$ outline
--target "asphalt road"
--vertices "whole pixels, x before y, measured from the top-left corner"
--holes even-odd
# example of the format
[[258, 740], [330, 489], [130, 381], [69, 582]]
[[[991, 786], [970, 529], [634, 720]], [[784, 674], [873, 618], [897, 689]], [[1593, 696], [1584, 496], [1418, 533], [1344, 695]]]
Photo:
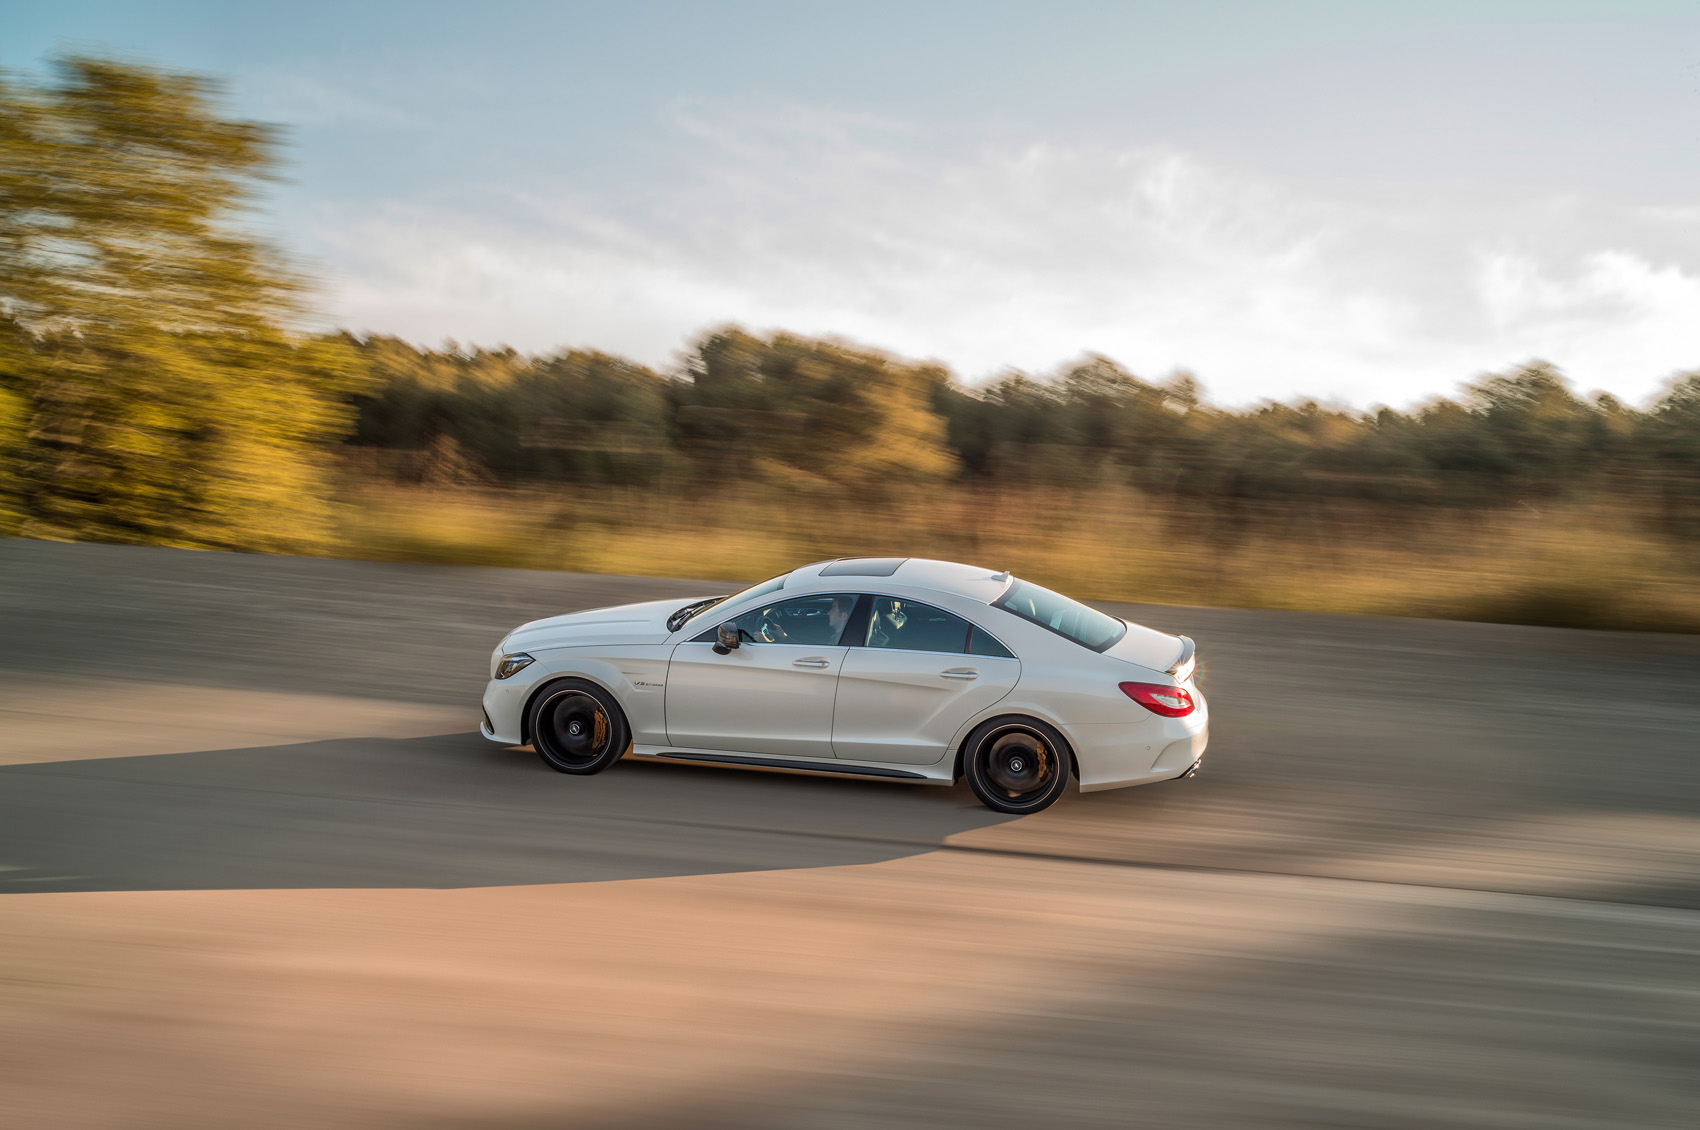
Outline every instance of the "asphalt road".
[[[1045, 947], [1116, 929], [1042, 978], [1056, 993], [986, 997], [965, 1016], [909, 1022], [885, 1045], [729, 1093], [637, 1099], [574, 1116], [583, 1125], [1693, 1126], [1700, 1123], [1700, 961], [1700, 638], [1292, 613], [1107, 605], [1113, 612], [1197, 639], [1213, 712], [1211, 749], [1198, 779], [1068, 799], [1047, 813], [1017, 821], [982, 810], [965, 791], [632, 762], [588, 780], [552, 774], [528, 752], [491, 747], [474, 730], [487, 653], [510, 625], [545, 614], [623, 601], [726, 591], [723, 583], [233, 555], [0, 540], [0, 917], [57, 893], [467, 888], [768, 875], [802, 897], [778, 921], [827, 914], [808, 894], [872, 875], [901, 875], [905, 899], [852, 886], [893, 945], [913, 946], [917, 918], [974, 905], [1018, 931], [1025, 902], [1065, 890], [1088, 913], [1047, 905]], [[515, 1113], [395, 1115], [404, 1125], [558, 1125], [564, 1105]], [[1189, 955], [1166, 976], [1140, 948], [1150, 943]], [[1195, 932], [1160, 944], [1149, 938], [1170, 912]], [[991, 955], [1019, 949], [990, 935], [975, 942]]]

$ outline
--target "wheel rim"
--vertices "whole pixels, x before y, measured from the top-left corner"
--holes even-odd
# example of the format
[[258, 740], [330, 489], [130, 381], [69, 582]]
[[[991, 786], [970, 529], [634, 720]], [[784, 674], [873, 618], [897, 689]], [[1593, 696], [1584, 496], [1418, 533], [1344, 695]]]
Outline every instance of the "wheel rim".
[[1001, 734], [992, 742], [984, 755], [985, 775], [990, 782], [1013, 799], [1044, 790], [1054, 777], [1056, 764], [1054, 754], [1038, 736], [1022, 729]]
[[549, 754], [566, 763], [587, 764], [606, 752], [612, 729], [607, 714], [596, 700], [584, 692], [568, 691], [552, 699], [542, 711], [538, 728]]

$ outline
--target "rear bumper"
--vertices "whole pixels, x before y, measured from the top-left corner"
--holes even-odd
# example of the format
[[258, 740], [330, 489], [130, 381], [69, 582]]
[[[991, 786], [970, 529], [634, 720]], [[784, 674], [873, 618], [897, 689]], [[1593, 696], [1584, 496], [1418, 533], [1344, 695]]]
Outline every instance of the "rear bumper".
[[1178, 719], [1156, 719], [1141, 723], [1074, 726], [1068, 732], [1074, 743], [1082, 792], [1092, 792], [1175, 779], [1194, 772], [1208, 745], [1208, 716], [1201, 710], [1197, 715]]

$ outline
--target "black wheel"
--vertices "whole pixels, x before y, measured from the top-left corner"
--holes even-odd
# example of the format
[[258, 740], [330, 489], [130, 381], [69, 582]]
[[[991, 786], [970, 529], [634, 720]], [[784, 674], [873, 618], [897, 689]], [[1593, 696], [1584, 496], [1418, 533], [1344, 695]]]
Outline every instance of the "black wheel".
[[581, 680], [565, 680], [548, 685], [533, 699], [528, 712], [528, 730], [534, 747], [545, 763], [559, 772], [582, 775], [598, 773], [621, 758], [631, 743], [628, 723], [613, 696], [601, 688]]
[[1066, 790], [1070, 775], [1070, 757], [1065, 741], [1053, 728], [1035, 719], [1009, 719], [990, 720], [971, 733], [964, 746], [963, 772], [973, 793], [985, 806], [999, 812], [1018, 814], [1035, 813], [1051, 806]]

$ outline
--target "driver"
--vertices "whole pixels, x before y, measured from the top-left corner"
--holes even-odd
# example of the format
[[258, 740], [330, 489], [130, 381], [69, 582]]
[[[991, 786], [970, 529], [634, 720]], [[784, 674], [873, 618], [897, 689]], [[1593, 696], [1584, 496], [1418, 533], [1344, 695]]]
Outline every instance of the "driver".
[[759, 636], [764, 642], [793, 644], [807, 646], [831, 646], [839, 644], [844, 631], [854, 610], [857, 597], [853, 595], [834, 595], [823, 619], [820, 615], [785, 616], [777, 606], [762, 611]]
[[834, 597], [828, 613], [828, 621], [831, 631], [831, 643], [843, 643], [842, 636], [854, 608], [856, 597], [848, 595], [839, 595]]

